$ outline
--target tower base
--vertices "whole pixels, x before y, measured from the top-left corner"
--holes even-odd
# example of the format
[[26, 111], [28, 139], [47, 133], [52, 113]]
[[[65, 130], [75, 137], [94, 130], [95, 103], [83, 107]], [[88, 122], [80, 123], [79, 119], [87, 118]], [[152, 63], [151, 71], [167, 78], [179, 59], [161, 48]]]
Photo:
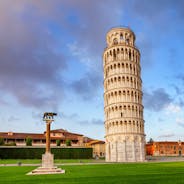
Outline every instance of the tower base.
[[145, 143], [144, 136], [136, 135], [120, 135], [118, 141], [115, 136], [110, 138], [114, 139], [115, 140], [111, 142], [106, 139], [106, 162], [145, 162]]

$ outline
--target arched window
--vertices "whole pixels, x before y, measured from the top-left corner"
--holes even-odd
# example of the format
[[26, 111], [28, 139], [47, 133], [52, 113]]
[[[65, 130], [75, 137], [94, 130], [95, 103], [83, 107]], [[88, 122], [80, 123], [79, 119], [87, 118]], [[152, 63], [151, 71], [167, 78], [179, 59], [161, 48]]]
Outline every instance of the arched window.
[[113, 52], [113, 56], [115, 60], [116, 58], [116, 52], [114, 48]]
[[119, 47], [117, 50], [117, 54], [119, 54]]
[[131, 57], [131, 51], [129, 51], [129, 60], [133, 59]]
[[110, 54], [112, 57], [112, 53], [110, 49]]
[[118, 41], [116, 37], [113, 41], [113, 44], [116, 45], [118, 44]]
[[120, 37], [121, 42], [123, 39], [123, 34], [121, 32]]
[[129, 44], [129, 39], [127, 37], [126, 41], [126, 44]]
[[121, 117], [123, 117], [123, 113], [121, 111]]

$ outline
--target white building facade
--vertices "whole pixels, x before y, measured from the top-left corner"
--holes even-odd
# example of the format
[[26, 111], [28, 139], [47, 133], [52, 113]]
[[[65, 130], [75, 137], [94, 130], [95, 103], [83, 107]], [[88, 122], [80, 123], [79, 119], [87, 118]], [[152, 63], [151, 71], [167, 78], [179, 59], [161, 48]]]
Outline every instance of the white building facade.
[[106, 35], [107, 46], [104, 52], [103, 56], [104, 76], [104, 104], [105, 122], [106, 156], [106, 162], [138, 162], [145, 161], [145, 144], [144, 123], [143, 116], [142, 93], [142, 86], [140, 60], [140, 54], [139, 50], [135, 46], [135, 34], [128, 28], [112, 28]]

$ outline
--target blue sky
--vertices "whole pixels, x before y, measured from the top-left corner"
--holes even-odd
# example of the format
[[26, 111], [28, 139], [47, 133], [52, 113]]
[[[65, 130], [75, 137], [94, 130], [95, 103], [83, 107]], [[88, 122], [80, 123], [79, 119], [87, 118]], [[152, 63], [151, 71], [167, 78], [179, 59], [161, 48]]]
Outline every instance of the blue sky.
[[120, 26], [127, 26], [131, 28], [136, 35], [136, 46], [140, 49], [141, 55], [142, 78], [143, 84], [143, 95], [145, 130], [147, 140], [151, 137], [155, 140], [184, 140], [184, 61], [183, 57], [184, 49], [184, 1], [164, 0], [56, 0], [31, 0], [27, 1], [17, 0], [0, 0], [0, 92], [1, 96], [0, 103], [0, 131], [31, 132], [43, 132], [45, 129], [45, 125], [42, 121], [42, 116], [45, 111], [54, 111], [59, 114], [55, 121], [52, 125], [52, 129], [63, 128], [73, 132], [80, 133], [93, 138], [100, 139], [104, 139], [103, 88], [103, 70], [102, 57], [103, 51], [106, 46], [105, 39], [107, 31], [113, 27]]

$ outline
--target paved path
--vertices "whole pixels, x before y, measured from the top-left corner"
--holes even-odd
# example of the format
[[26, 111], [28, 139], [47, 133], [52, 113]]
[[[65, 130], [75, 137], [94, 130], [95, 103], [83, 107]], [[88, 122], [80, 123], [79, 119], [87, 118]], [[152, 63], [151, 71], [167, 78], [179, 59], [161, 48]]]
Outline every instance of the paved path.
[[[184, 157], [148, 157], [145, 163], [149, 163], [162, 162], [184, 162]], [[112, 164], [116, 162], [109, 162], [101, 161], [99, 162], [95, 162], [83, 163], [85, 162], [77, 163], [58, 163], [54, 164], [57, 166], [68, 165], [92, 165], [107, 164]], [[0, 164], [0, 167], [9, 166], [41, 166], [41, 163], [35, 164], [28, 164], [20, 163], [22, 164], [16, 163], [18, 164]], [[124, 163], [120, 163], [118, 164], [122, 164]], [[127, 163], [129, 162], [124, 162]], [[132, 163], [134, 163], [133, 161]]]
[[[59, 163], [53, 164], [57, 166], [68, 165], [90, 165], [105, 164], [110, 164], [112, 163], [102, 162], [96, 162], [92, 163]], [[41, 166], [41, 164], [23, 164], [25, 163], [20, 164], [16, 163], [18, 164], [0, 164], [0, 167], [7, 166]]]

